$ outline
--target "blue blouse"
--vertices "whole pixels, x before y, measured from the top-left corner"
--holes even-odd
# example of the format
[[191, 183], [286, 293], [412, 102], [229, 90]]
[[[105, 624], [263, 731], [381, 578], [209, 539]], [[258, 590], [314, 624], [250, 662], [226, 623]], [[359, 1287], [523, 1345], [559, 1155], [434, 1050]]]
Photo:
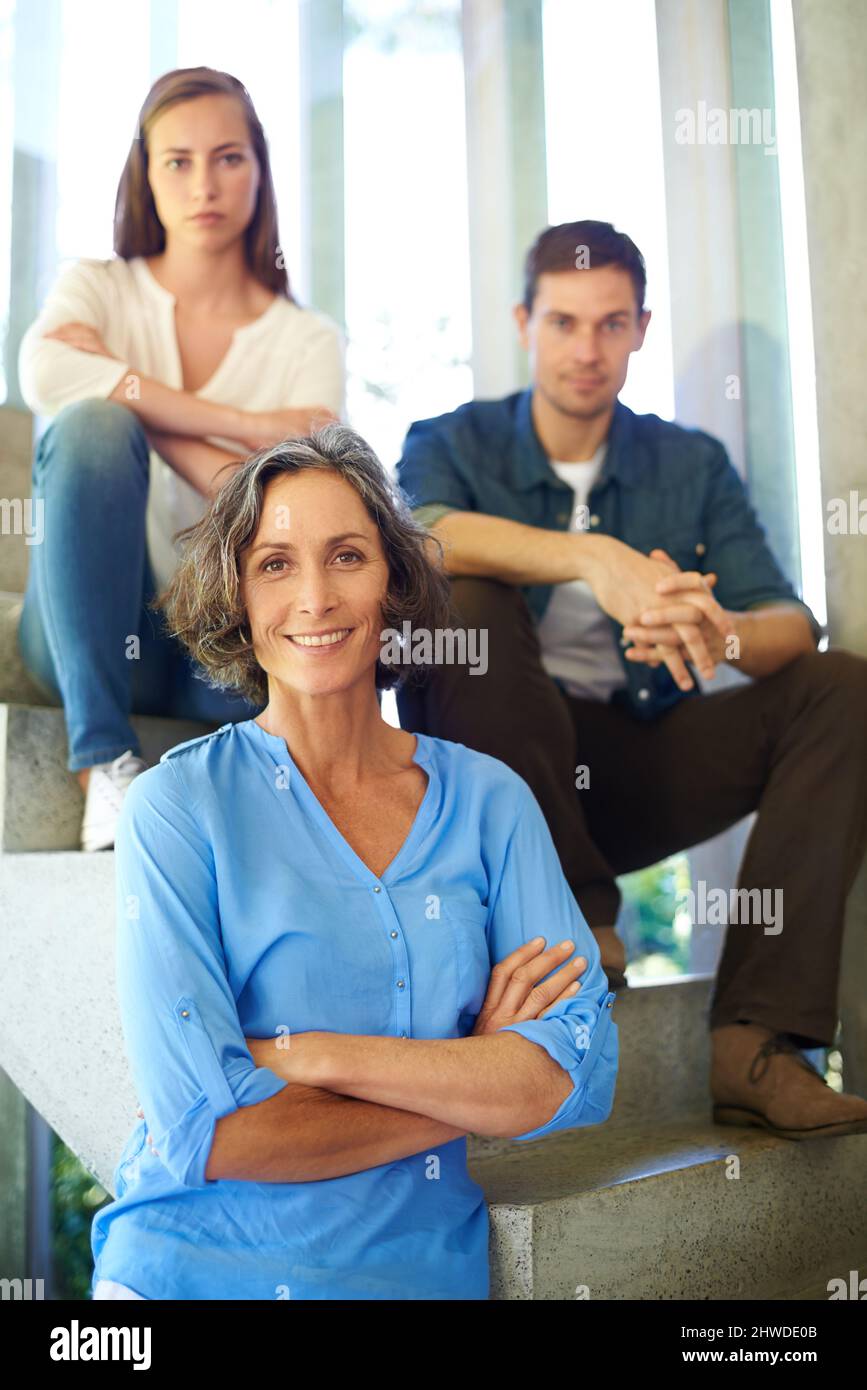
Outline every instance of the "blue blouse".
[[481, 1189], [466, 1172], [466, 1139], [337, 1178], [304, 1182], [205, 1179], [216, 1119], [273, 1096], [288, 1084], [265, 1066], [256, 1066], [243, 1039], [314, 1030], [425, 1039], [468, 1036], [483, 1001], [492, 964], [537, 934], [552, 944], [570, 937], [588, 961], [579, 992], [542, 1019], [508, 1026], [545, 1049], [568, 1072], [574, 1087], [548, 1123], [514, 1138], [525, 1140], [606, 1120], [613, 1104], [619, 1043], [598, 946], [566, 882], [540, 807], [526, 782], [499, 760], [450, 741], [419, 735], [414, 759], [429, 781], [408, 838], [379, 879], [360, 860], [321, 806], [280, 739], [251, 719], [181, 744], [130, 783], [117, 829], [117, 986], [128, 1055], [143, 1115], [122, 1153], [115, 1175], [116, 1199], [96, 1213], [92, 1224], [93, 1280], [114, 1279], [150, 1299], [486, 1299], [489, 1293], [487, 1209]]

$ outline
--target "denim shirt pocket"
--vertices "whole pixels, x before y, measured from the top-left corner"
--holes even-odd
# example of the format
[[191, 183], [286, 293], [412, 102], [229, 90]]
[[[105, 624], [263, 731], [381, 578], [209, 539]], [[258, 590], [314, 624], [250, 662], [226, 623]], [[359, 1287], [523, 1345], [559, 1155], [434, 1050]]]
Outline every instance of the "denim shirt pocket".
[[183, 997], [176, 1004], [175, 1013], [194, 1072], [211, 1107], [219, 1117], [232, 1112], [238, 1107], [213, 1043], [194, 1000], [189, 997]]
[[662, 526], [652, 533], [643, 527], [632, 543], [636, 549], [647, 556], [655, 547], [664, 550], [682, 571], [704, 571], [707, 546], [703, 527], [697, 518], [695, 522], [681, 523], [670, 527]]

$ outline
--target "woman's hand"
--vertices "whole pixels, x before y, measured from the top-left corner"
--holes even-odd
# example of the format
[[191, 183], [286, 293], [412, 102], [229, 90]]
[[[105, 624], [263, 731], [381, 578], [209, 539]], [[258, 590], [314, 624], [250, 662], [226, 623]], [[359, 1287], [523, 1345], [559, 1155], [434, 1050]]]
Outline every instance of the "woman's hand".
[[337, 421], [337, 416], [325, 406], [314, 405], [297, 408], [263, 412], [245, 412], [242, 422], [240, 440], [253, 452], [276, 445], [291, 437], [305, 437], [328, 423]]
[[58, 326], [54, 329], [43, 334], [43, 337], [60, 341], [81, 350], [108, 357], [112, 356], [103, 342], [98, 330], [91, 325], [80, 322], [69, 322]]
[[[472, 1032], [472, 1036], [490, 1034], [509, 1024], [542, 1018], [546, 1012], [557, 1004], [574, 996], [582, 988], [575, 978], [586, 970], [587, 960], [580, 956], [567, 960], [576, 946], [570, 941], [544, 949], [544, 938], [536, 938], [513, 951], [493, 967], [486, 996]], [[557, 964], [561, 967], [544, 982], [538, 984]]]

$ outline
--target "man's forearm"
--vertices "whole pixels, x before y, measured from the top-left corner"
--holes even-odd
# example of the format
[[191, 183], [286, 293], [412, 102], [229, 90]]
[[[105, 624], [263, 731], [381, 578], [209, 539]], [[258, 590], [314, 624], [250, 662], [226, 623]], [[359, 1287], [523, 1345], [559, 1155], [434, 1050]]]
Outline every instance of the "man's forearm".
[[147, 429], [147, 434], [152, 446], [171, 467], [210, 501], [244, 459], [243, 451], [230, 452], [205, 440], [195, 439], [188, 436]]
[[810, 623], [803, 611], [794, 606], [775, 604], [764, 608], [758, 608], [734, 615], [737, 645], [726, 658], [729, 664], [751, 678], [760, 678], [774, 673], [802, 654], [816, 651], [816, 640]]
[[443, 566], [446, 574], [494, 578], [513, 585], [554, 584], [587, 577], [588, 566], [601, 538], [587, 533], [548, 530], [481, 513], [452, 511], [433, 524], [430, 531], [443, 545]]
[[531, 1131], [550, 1120], [573, 1087], [568, 1074], [541, 1047], [518, 1034], [500, 1033], [456, 1039], [428, 1040], [330, 1033], [319, 1035], [302, 1062], [310, 1082], [328, 1090], [401, 1109], [417, 1111], [470, 1132], [487, 1136], [510, 1137]]
[[418, 1113], [343, 1096], [315, 1087], [290, 1083], [277, 1095], [251, 1106], [245, 1106], [218, 1120], [206, 1168], [206, 1178], [276, 1182], [308, 1182], [343, 1176], [428, 1151], [463, 1136], [466, 1131]]
[[236, 408], [203, 399], [189, 392], [177, 390], [131, 370], [122, 378], [109, 397], [135, 413], [145, 425], [157, 430], [201, 439], [208, 435], [244, 441], [245, 413]]

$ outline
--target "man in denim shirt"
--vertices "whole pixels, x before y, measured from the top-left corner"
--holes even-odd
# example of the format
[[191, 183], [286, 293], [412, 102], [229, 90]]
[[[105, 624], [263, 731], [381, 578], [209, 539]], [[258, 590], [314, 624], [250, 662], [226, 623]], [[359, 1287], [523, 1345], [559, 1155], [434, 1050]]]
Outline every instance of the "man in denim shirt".
[[[703, 432], [632, 412], [616, 399], [648, 326], [644, 260], [632, 241], [606, 223], [587, 221], [547, 228], [526, 255], [524, 298], [514, 315], [531, 364], [532, 388], [498, 401], [473, 401], [446, 415], [411, 425], [397, 474], [417, 516], [443, 545], [457, 627], [488, 634], [487, 669], [442, 663], [422, 687], [397, 692], [402, 726], [466, 744], [501, 759], [526, 778], [545, 814], [569, 884], [597, 938], [612, 988], [625, 984], [623, 947], [614, 930], [621, 898], [614, 878], [718, 834], [755, 810], [759, 815], [745, 854], [713, 997], [711, 1088], [716, 1122], [759, 1125], [791, 1139], [867, 1132], [867, 1101], [831, 1090], [798, 1051], [834, 1042], [844, 906], [867, 841], [867, 662], [844, 650], [816, 651], [822, 629], [779, 568], [723, 445]], [[726, 661], [752, 680], [707, 694], [699, 688]]]

